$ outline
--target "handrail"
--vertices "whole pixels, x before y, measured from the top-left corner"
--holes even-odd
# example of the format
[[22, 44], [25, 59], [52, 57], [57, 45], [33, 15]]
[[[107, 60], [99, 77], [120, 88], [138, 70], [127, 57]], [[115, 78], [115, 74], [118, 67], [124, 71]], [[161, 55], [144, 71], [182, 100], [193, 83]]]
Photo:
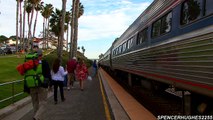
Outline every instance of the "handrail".
[[11, 89], [12, 95], [8, 97], [1, 100], [0, 99], [0, 103], [4, 102], [8, 100], [12, 99], [12, 104], [14, 104], [15, 100], [14, 102], [14, 98], [18, 96], [23, 94], [25, 92], [20, 92], [16, 94], [14, 94], [15, 92], [14, 84], [17, 83], [23, 82], [25, 80], [18, 80], [9, 82], [1, 83], [0, 84], [0, 88], [1, 86], [10, 85], [11, 83], [12, 87], [12, 91]]
[[[10, 85], [11, 83], [12, 87], [12, 91], [11, 89], [12, 95], [13, 96], [10, 96], [1, 100], [0, 101], [0, 105], [3, 101], [4, 102], [8, 100], [12, 99], [12, 104], [14, 104], [15, 100], [14, 102], [14, 98], [23, 94], [24, 94], [24, 92], [20, 92], [16, 94], [13, 93], [15, 93], [14, 84], [17, 83], [25, 81], [23, 79], [21, 80], [17, 80], [9, 82], [1, 83], [0, 84], [0, 88], [1, 86]], [[51, 51], [45, 54], [45, 56], [53, 52], [55, 50], [51, 50]]]

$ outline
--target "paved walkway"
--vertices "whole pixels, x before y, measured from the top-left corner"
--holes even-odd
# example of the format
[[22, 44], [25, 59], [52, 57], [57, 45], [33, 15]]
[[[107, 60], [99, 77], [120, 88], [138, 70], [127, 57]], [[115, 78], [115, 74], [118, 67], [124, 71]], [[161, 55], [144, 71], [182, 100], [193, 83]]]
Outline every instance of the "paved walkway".
[[[131, 120], [155, 120], [156, 118], [132, 97], [120, 86], [115, 82], [113, 81], [111, 77], [106, 74], [102, 69], [99, 69], [99, 77], [98, 75], [91, 81], [86, 80], [84, 86], [84, 91], [80, 91], [79, 82], [75, 82], [74, 87], [76, 87], [70, 90], [71, 91], [66, 90], [64, 91], [66, 100], [65, 102], [61, 102], [59, 98], [58, 104], [54, 104], [53, 96], [49, 93], [49, 98], [46, 107], [46, 112], [42, 116], [42, 120]], [[26, 105], [22, 108], [2, 119], [3, 120], [33, 120], [33, 116], [32, 103]]]
[[[86, 80], [84, 86], [84, 91], [81, 91], [79, 86], [79, 82], [75, 82], [74, 87], [69, 91], [65, 89], [64, 92], [66, 100], [63, 102], [60, 101], [60, 96], [58, 96], [58, 104], [54, 104], [53, 96], [49, 97], [48, 102], [46, 106], [46, 111], [42, 116], [42, 120], [106, 120], [105, 108], [104, 107], [102, 95], [100, 88], [100, 84], [97, 76], [91, 81]], [[26, 110], [21, 110], [27, 112], [24, 116], [19, 119], [21, 120], [32, 120], [33, 118], [33, 114], [32, 105], [30, 104], [25, 107]], [[8, 116], [11, 118], [4, 118], [7, 119], [17, 119], [17, 117], [20, 112], [21, 111], [18, 111], [12, 115], [14, 117]], [[59, 93], [58, 91], [58, 95], [60, 95]]]

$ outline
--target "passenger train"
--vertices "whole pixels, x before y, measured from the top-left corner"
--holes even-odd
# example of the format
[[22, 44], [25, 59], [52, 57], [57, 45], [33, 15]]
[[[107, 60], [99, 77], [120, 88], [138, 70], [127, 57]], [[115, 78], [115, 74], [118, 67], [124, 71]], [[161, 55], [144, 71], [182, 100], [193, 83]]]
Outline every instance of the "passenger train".
[[148, 81], [153, 81], [149, 83], [158, 83], [159, 87], [165, 89], [169, 86], [186, 91], [206, 96], [213, 98], [213, 0], [154, 0], [150, 5], [129, 27], [119, 38], [114, 41], [108, 50], [99, 61], [100, 66], [116, 73], [117, 70], [129, 75], [130, 81], [130, 86], [134, 79], [132, 76], [137, 76], [141, 77], [141, 82], [142, 84]]

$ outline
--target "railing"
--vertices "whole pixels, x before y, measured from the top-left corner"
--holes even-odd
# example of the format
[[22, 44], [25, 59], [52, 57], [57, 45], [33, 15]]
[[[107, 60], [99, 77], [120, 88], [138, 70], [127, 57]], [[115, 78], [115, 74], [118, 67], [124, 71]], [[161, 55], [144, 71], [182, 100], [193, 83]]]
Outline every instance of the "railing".
[[[15, 100], [15, 97], [19, 96], [23, 94], [24, 94], [23, 89], [23, 84], [20, 84], [24, 81], [22, 80], [17, 80], [15, 81], [3, 83], [0, 84], [0, 89], [3, 89], [7, 92], [8, 92], [7, 96], [9, 93], [10, 92], [11, 92], [11, 96], [4, 98], [3, 94], [2, 96], [0, 96], [0, 98], [2, 97], [3, 98], [5, 99], [0, 99], [0, 103], [0, 104], [11, 99], [12, 100], [12, 104], [14, 104]], [[4, 89], [9, 89], [10, 88], [6, 86], [10, 86], [11, 84], [11, 90], [12, 91], [8, 91]], [[21, 88], [17, 89], [17, 91], [16, 92], [16, 88], [15, 90], [17, 84], [18, 84], [17, 88], [19, 87]], [[0, 91], [2, 92], [3, 90]]]

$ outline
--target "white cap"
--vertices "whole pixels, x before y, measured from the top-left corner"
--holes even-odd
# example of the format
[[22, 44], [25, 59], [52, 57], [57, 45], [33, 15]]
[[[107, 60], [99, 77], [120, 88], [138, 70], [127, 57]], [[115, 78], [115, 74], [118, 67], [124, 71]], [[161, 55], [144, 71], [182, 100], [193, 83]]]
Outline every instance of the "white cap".
[[73, 57], [73, 59], [77, 60], [76, 57]]

